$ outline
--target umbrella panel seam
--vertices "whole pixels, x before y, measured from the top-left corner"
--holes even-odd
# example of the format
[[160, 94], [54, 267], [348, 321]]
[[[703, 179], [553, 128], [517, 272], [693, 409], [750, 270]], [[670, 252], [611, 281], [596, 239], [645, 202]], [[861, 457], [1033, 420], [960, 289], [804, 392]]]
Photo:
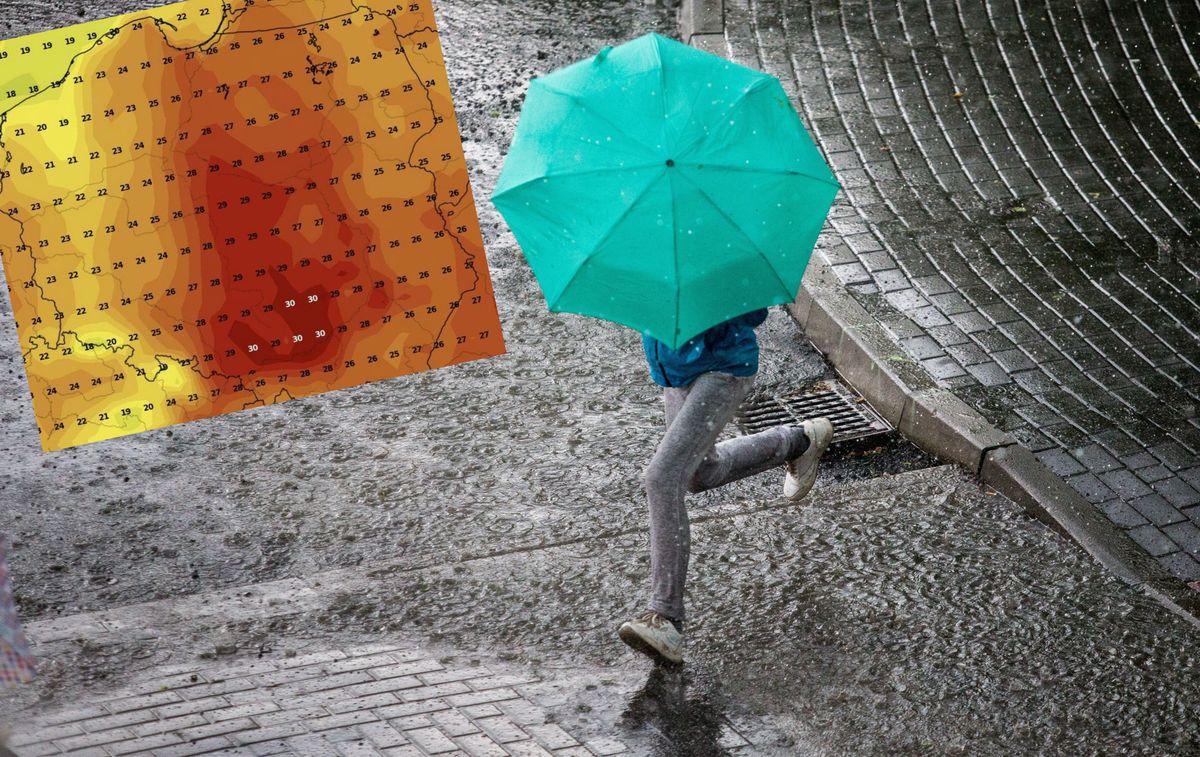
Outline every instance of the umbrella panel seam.
[[563, 171], [531, 177], [504, 189], [500, 192], [492, 195], [493, 200], [542, 179], [553, 179], [563, 177], [572, 177], [611, 172], [638, 171], [661, 166], [657, 162], [633, 166], [610, 166], [579, 171]]
[[541, 86], [548, 92], [562, 96], [574, 102], [581, 108], [587, 111], [601, 121], [608, 124], [635, 144], [643, 148], [649, 153], [657, 157], [660, 151], [646, 144], [639, 138], [631, 134], [609, 119], [601, 112], [595, 109], [577, 95], [551, 86], [543, 83]]
[[585, 254], [563, 287], [555, 297], [554, 301], [549, 304], [550, 309], [554, 308], [575, 280], [583, 266], [612, 235], [617, 227], [621, 225], [642, 199], [661, 179], [667, 172], [665, 166], [661, 173], [649, 182], [622, 213], [605, 233], [593, 246], [592, 250]]
[[790, 175], [799, 176], [831, 186], [840, 190], [841, 186], [836, 180], [813, 175], [804, 171], [799, 171], [779, 169], [759, 168], [751, 166], [739, 166], [697, 162], [694, 165], [715, 169], [784, 175]]
[[[770, 78], [763, 78], [756, 81], [740, 93], [735, 99], [730, 102], [729, 106], [721, 115], [719, 119], [713, 119], [714, 123], [723, 120], [750, 94], [765, 86], [770, 82]], [[710, 136], [710, 133], [705, 132], [698, 135], [689, 143], [677, 151], [680, 157], [684, 156], [690, 151], [695, 149], [698, 145], [702, 145], [706, 139]]]
[[692, 184], [718, 214], [734, 229], [746, 239], [750, 246], [764, 261], [782, 287], [784, 291], [794, 296], [795, 293], [790, 292], [790, 287], [782, 280], [776, 267], [750, 236], [737, 223], [721, 209], [718, 203], [697, 183], [688, 177], [684, 176], [687, 181]]

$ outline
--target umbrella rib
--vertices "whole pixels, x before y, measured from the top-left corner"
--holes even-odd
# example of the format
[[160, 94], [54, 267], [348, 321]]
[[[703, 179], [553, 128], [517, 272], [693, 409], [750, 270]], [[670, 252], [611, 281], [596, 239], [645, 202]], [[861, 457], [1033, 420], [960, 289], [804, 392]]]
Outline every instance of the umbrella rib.
[[[706, 87], [694, 87], [694, 92], [693, 97], [685, 111], [681, 111], [688, 115], [689, 120], [693, 118], [696, 111], [695, 107], [700, 98], [705, 92], [707, 88], [712, 86], [712, 82], [708, 82]], [[675, 145], [672, 145], [672, 152], [679, 153], [679, 150], [674, 149]]]
[[[714, 119], [714, 122], [724, 120], [748, 95], [769, 83], [770, 78], [763, 78], [757, 80], [750, 86], [739, 94], [734, 100], [730, 102], [729, 106], [721, 115], [719, 119]], [[686, 153], [702, 143], [711, 134], [702, 132], [695, 137], [691, 142], [678, 151], [678, 155], [676, 159], [682, 158]]]
[[492, 195], [493, 199], [518, 189], [538, 180], [570, 176], [571, 177], [610, 172], [640, 171], [645, 169], [659, 167], [658, 162], [641, 165], [627, 166], [608, 166], [580, 171], [564, 171], [534, 176], [506, 188], [500, 192]]
[[548, 308], [552, 310], [575, 280], [583, 266], [612, 235], [617, 227], [625, 220], [641, 200], [658, 182], [666, 172], [665, 166], [662, 172], [647, 184], [638, 195], [627, 207], [618, 218], [595, 244], [590, 252], [584, 255], [567, 281]]
[[662, 55], [661, 45], [656, 36], [652, 37], [654, 47], [659, 60], [660, 98], [660, 108], [663, 121], [661, 134], [664, 145], [667, 143], [669, 135], [666, 123], [667, 114], [665, 76], [665, 62]]
[[781, 278], [777, 269], [744, 230], [729, 216], [723, 210], [701, 186], [690, 178], [685, 176], [686, 180], [691, 183], [720, 216], [726, 220], [736, 231], [744, 237], [751, 247], [764, 261], [784, 290], [794, 296], [789, 287]]
[[836, 180], [813, 175], [807, 172], [781, 169], [758, 168], [749, 166], [738, 166], [706, 163], [696, 165], [714, 169], [760, 173], [766, 173], [780, 175], [790, 175], [799, 176], [830, 185], [840, 189], [841, 187]]
[[642, 147], [649, 153], [657, 157], [655, 149], [646, 144], [636, 137], [627, 132], [618, 125], [609, 119], [602, 113], [593, 108], [575, 94], [552, 87], [543, 83], [541, 86], [549, 92], [562, 96], [578, 104], [578, 106], [594, 115], [598, 119], [606, 123], [630, 140], [633, 143]]
[[673, 341], [673, 349], [677, 347], [674, 342], [678, 337], [680, 329], [680, 308], [682, 291], [680, 285], [678, 247], [678, 232], [676, 203], [677, 197], [673, 187], [673, 175], [667, 174], [668, 181], [671, 185], [671, 227], [675, 289], [675, 313]]

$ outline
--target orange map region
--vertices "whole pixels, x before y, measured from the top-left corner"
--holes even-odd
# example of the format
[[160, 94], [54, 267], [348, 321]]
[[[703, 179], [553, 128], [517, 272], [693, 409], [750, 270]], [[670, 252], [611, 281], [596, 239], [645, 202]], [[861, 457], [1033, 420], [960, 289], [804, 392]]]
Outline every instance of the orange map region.
[[43, 448], [48, 451], [505, 353], [505, 349], [433, 11], [427, 0], [375, 7], [348, 1], [197, 0], [0, 42], [0, 248]]

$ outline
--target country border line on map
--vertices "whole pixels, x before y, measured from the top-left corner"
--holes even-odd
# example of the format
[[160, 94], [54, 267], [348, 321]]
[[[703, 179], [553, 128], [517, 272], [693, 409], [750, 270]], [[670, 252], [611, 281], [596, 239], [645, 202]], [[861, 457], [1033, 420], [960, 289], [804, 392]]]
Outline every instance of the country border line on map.
[[[466, 257], [474, 278], [473, 285], [465, 290], [460, 290], [457, 301], [461, 303], [463, 296], [470, 292], [475, 291], [478, 286], [480, 277], [478, 270], [474, 267], [475, 255], [465, 248], [460, 238], [450, 230], [448, 220], [437, 201], [439, 196], [436, 173], [421, 166], [415, 166], [419, 169], [429, 174], [432, 178], [434, 200], [434, 210], [443, 223], [443, 231], [454, 240], [458, 247]], [[455, 308], [451, 308], [446, 318], [442, 323], [432, 341], [431, 345], [436, 345], [454, 313]], [[405, 35], [400, 34], [392, 14], [384, 14], [393, 28], [395, 36], [399, 40], [416, 33], [416, 30]], [[432, 113], [437, 117], [437, 112], [429, 92], [429, 88], [425, 86], [418, 73], [417, 77], [424, 92]], [[428, 136], [437, 127], [436, 119], [429, 131], [414, 141], [412, 150], [409, 155], [408, 165], [412, 165], [412, 157], [416, 151], [416, 147], [423, 137]], [[417, 68], [409, 57], [407, 47], [401, 44], [400, 50], [412, 71], [417, 74]], [[437, 346], [433, 346], [427, 355], [426, 368], [432, 369], [432, 358]], [[454, 108], [453, 97], [447, 72], [446, 86], [452, 111]], [[473, 194], [470, 184], [469, 170], [467, 173], [467, 191], [463, 192], [461, 196], [466, 197], [469, 193]], [[466, 164], [465, 147], [463, 151], [464, 168]], [[369, 8], [373, 13], [377, 12], [373, 8]], [[461, 144], [461, 134], [459, 136]]]
[[[143, 16], [130, 19], [102, 34], [90, 45], [71, 56], [61, 77], [0, 112], [0, 148], [5, 150], [5, 159], [2, 167], [9, 165], [13, 157], [4, 140], [4, 127], [11, 112], [47, 91], [59, 88], [70, 74], [80, 57], [93, 53], [103, 42], [105, 37], [113, 39], [122, 28], [149, 19], [168, 47], [181, 51], [186, 49], [174, 45], [160, 27], [164, 23], [178, 33], [179, 28], [170, 22], [155, 16]], [[32, 264], [32, 279], [39, 292], [39, 297], [53, 307], [58, 332], [54, 344], [50, 345], [46, 337], [31, 337], [29, 349], [21, 353], [25, 359], [37, 349], [35, 340], [41, 338], [49, 350], [61, 349], [69, 333], [85, 348], [106, 348], [108, 345], [86, 342], [77, 332], [63, 329], [62, 324], [65, 314], [59, 308], [56, 301], [47, 297], [44, 288], [36, 281], [38, 258], [33, 253], [33, 248], [25, 241], [25, 223], [14, 215], [8, 217], [19, 225], [17, 254], [23, 249], [28, 250]], [[234, 21], [245, 13], [246, 9], [254, 5], [254, 0], [242, 0], [246, 4], [235, 10], [227, 3], [222, 3], [221, 14], [213, 34], [199, 44], [204, 45], [220, 34], [223, 26]], [[4, 190], [4, 172], [0, 170], [0, 196]], [[118, 350], [109, 348], [115, 357]], [[129, 366], [128, 357], [121, 361]]]
[[[153, 15], [132, 18], [100, 35], [87, 47], [74, 54], [68, 61], [66, 69], [60, 78], [51, 82], [47, 87], [40, 89], [0, 112], [0, 119], [13, 110], [49, 90], [60, 87], [71, 72], [72, 68], [79, 57], [91, 53], [104, 42], [105, 38], [113, 39], [120, 30], [135, 23], [150, 21], [159, 32], [167, 46], [180, 51], [186, 51], [188, 47], [179, 47], [172, 43], [160, 27], [163, 23], [178, 32], [179, 28], [170, 22]], [[212, 42], [213, 37], [222, 35], [221, 26], [227, 21], [231, 23], [245, 13], [246, 9], [255, 5], [255, 0], [240, 0], [244, 5], [230, 13], [231, 6], [227, 3], [222, 4], [221, 15], [217, 27], [209, 37], [194, 46], [201, 47]], [[0, 131], [0, 146], [3, 146], [2, 131]]]
[[[37, 349], [36, 341], [40, 339], [45, 344], [47, 350], [61, 349], [67, 335], [72, 335], [85, 349], [106, 348], [116, 357], [118, 352], [127, 349], [129, 354], [124, 357], [121, 362], [132, 369], [135, 380], [139, 376], [145, 377], [148, 384], [153, 385], [157, 380], [157, 375], [167, 368], [159, 359], [164, 356], [156, 353], [154, 356], [158, 369], [153, 376], [147, 377], [145, 371], [129, 362], [138, 355], [135, 348], [128, 344], [113, 347], [100, 343], [93, 343], [83, 340], [77, 331], [62, 329], [62, 321], [65, 316], [58, 306], [56, 301], [47, 297], [44, 289], [37, 281], [36, 277], [38, 260], [24, 239], [25, 227], [24, 222], [14, 216], [9, 216], [21, 227], [18, 235], [19, 247], [13, 252], [18, 252], [23, 249], [29, 249], [32, 266], [32, 273], [34, 284], [39, 290], [39, 297], [53, 306], [58, 333], [53, 345], [42, 335], [31, 337], [29, 350], [22, 353], [24, 358], [29, 358]], [[50, 90], [60, 87], [70, 74], [73, 67], [81, 56], [95, 51], [102, 44], [104, 36], [114, 38], [119, 30], [126, 26], [143, 21], [145, 17], [138, 17], [110, 29], [105, 35], [101, 35], [92, 45], [72, 56], [61, 78], [50, 85]], [[237, 20], [251, 7], [255, 5], [255, 0], [245, 0], [242, 7], [230, 13], [231, 7], [222, 2], [221, 15], [214, 33], [196, 46], [201, 49], [223, 35], [222, 27]], [[199, 355], [194, 354], [188, 358], [178, 358], [174, 356], [165, 356], [184, 367], [189, 367], [201, 377], [207, 380], [214, 376], [221, 376], [227, 379], [239, 382], [245, 388], [245, 378], [241, 375], [227, 375], [214, 370], [206, 376], [199, 368]], [[10, 112], [45, 92], [46, 87], [14, 104], [0, 114], [0, 147], [5, 150], [5, 166], [11, 162], [12, 156], [3, 140], [3, 127]], [[165, 24], [178, 33], [179, 28], [167, 20], [151, 15], [150, 20], [162, 38], [165, 46], [178, 51], [185, 51], [188, 47], [180, 47], [174, 44], [161, 29], [161, 25]], [[250, 393], [255, 398], [254, 402], [244, 403], [242, 409], [265, 403], [256, 390], [251, 388]], [[61, 418], [49, 417], [51, 422], [65, 418], [80, 417], [78, 413], [68, 413]], [[116, 429], [121, 427], [96, 420], [98, 425]], [[0, 195], [3, 191], [3, 176], [0, 176]], [[139, 418], [144, 430], [150, 428]], [[276, 397], [281, 393], [291, 394], [284, 387]], [[352, 11], [344, 15], [351, 15], [356, 11]]]
[[[213, 33], [200, 42], [181, 46], [172, 41], [162, 29], [164, 25], [177, 32], [179, 28], [166, 19], [151, 15], [136, 17], [110, 29], [91, 44], [71, 57], [63, 74], [48, 87], [31, 94], [0, 113], [0, 147], [6, 150], [5, 166], [13, 159], [3, 140], [3, 128], [9, 113], [45, 92], [60, 87], [69, 75], [79, 58], [96, 50], [106, 38], [114, 39], [120, 30], [135, 23], [151, 21], [166, 47], [181, 52], [194, 48], [201, 50], [228, 36], [301, 28], [308, 25], [353, 16], [362, 11], [388, 19], [398, 43], [400, 51], [423, 91], [435, 120], [430, 129], [416, 138], [405, 162], [430, 176], [435, 199], [433, 209], [443, 223], [442, 229], [454, 242], [467, 260], [473, 275], [473, 285], [459, 292], [456, 302], [461, 302], [464, 296], [477, 289], [480, 279], [479, 270], [473, 265], [477, 257], [465, 247], [460, 237], [453, 232], [444, 211], [445, 207], [457, 207], [471, 192], [469, 172], [466, 189], [456, 201], [438, 203], [438, 173], [412, 162], [420, 141], [436, 131], [438, 114], [429, 90], [409, 55], [409, 51], [402, 41], [420, 33], [438, 34], [436, 27], [427, 25], [402, 34], [396, 26], [394, 11], [380, 11], [371, 6], [354, 4], [351, 11], [312, 19], [298, 24], [247, 30], [232, 30], [227, 27], [246, 14], [249, 9], [256, 6], [255, 0], [244, 0], [240, 8], [232, 9], [227, 2], [222, 4], [221, 16]], [[243, 408], [266, 404], [256, 390], [246, 385], [246, 376], [254, 374], [225, 374], [214, 370], [206, 375], [201, 369], [198, 354], [183, 358], [172, 355], [153, 355], [160, 368], [152, 375], [129, 362], [137, 355], [136, 349], [128, 344], [114, 347], [100, 343], [85, 342], [76, 331], [62, 329], [61, 319], [55, 318], [59, 323], [55, 344], [51, 346], [45, 337], [30, 337], [31, 345], [25, 355], [29, 357], [37, 348], [34, 339], [41, 339], [49, 349], [59, 349], [69, 334], [85, 347], [108, 349], [114, 355], [128, 347], [128, 353], [121, 361], [134, 371], [135, 379], [139, 374], [150, 384], [155, 384], [158, 375], [166, 368], [159, 359], [164, 357], [192, 370], [206, 380], [216, 376], [238, 382], [255, 398], [254, 402], [244, 404]], [[453, 317], [455, 308], [450, 308], [436, 333], [431, 335], [431, 350], [427, 353], [426, 368], [431, 369], [437, 342]], [[19, 236], [20, 246], [29, 250], [35, 277], [38, 260], [24, 239], [24, 222], [12, 216], [21, 228]], [[41, 298], [52, 306], [56, 315], [62, 313], [54, 300], [50, 299], [35, 278]], [[446, 85], [453, 109], [453, 101], [448, 79]], [[293, 395], [284, 387], [279, 394]], [[3, 180], [0, 178], [0, 195], [3, 191]], [[78, 416], [78, 413], [70, 413], [65, 417]], [[315, 31], [310, 37], [317, 38]]]

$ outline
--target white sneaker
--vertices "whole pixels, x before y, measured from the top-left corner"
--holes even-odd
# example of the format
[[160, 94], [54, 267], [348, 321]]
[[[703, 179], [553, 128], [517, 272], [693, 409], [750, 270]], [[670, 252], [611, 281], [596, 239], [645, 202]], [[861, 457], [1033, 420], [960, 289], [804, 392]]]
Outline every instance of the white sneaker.
[[823, 417], [804, 421], [801, 425], [809, 441], [809, 445], [801, 455], [787, 463], [787, 471], [784, 484], [784, 496], [791, 501], [796, 501], [802, 498], [811, 490], [816, 478], [818, 463], [832, 440], [833, 430], [831, 422]]
[[640, 616], [621, 625], [618, 632], [621, 639], [631, 647], [657, 660], [677, 664], [682, 662], [682, 647], [683, 637], [672, 622], [657, 612], [647, 611]]

